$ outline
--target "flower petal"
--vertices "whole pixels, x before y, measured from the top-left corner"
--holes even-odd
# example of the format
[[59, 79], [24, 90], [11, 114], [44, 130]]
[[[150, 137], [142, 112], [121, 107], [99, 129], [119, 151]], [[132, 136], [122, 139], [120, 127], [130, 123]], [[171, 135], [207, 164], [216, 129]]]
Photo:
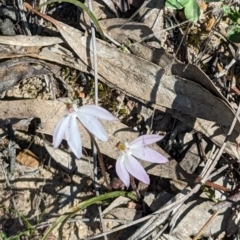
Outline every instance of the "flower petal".
[[58, 148], [58, 147], [60, 144], [63, 138], [65, 131], [66, 127], [67, 129], [68, 123], [69, 122], [71, 117], [68, 113], [68, 115], [66, 115], [59, 121], [54, 129], [53, 138], [53, 144], [54, 148]]
[[85, 113], [85, 114], [81, 112], [77, 112], [77, 114], [78, 118], [83, 125], [94, 135], [99, 139], [103, 141], [108, 141], [108, 137], [107, 134], [104, 129], [100, 122], [98, 121], [96, 117], [89, 115]]
[[131, 149], [134, 148], [147, 145], [160, 141], [165, 136], [161, 136], [156, 134], [151, 134], [149, 135], [143, 135], [137, 138], [129, 144]]
[[97, 118], [113, 121], [113, 120], [117, 120], [117, 118], [115, 117], [109, 112], [105, 109], [99, 106], [93, 105], [86, 105], [84, 106], [83, 106], [79, 108], [78, 108], [77, 112], [82, 112], [80, 113], [86, 114], [97, 117]]
[[126, 160], [124, 162], [126, 169], [132, 176], [145, 183], [146, 184], [150, 184], [150, 180], [148, 175], [145, 170], [142, 166], [133, 156], [129, 155], [124, 155], [126, 156]]
[[66, 138], [67, 141], [69, 146], [75, 155], [78, 159], [81, 158], [82, 154], [82, 144], [80, 135], [79, 130], [77, 125], [77, 121], [75, 116], [71, 116], [69, 123], [69, 124], [65, 130], [65, 134]]
[[150, 162], [155, 163], [164, 163], [168, 162], [168, 159], [161, 154], [157, 152], [158, 151], [152, 149], [148, 147], [140, 147], [138, 148], [134, 148], [132, 151], [132, 155], [137, 158]]
[[126, 186], [128, 188], [130, 184], [130, 178], [129, 174], [126, 169], [124, 163], [125, 159], [124, 161], [125, 155], [120, 155], [117, 160], [116, 163], [115, 167], [117, 175]]

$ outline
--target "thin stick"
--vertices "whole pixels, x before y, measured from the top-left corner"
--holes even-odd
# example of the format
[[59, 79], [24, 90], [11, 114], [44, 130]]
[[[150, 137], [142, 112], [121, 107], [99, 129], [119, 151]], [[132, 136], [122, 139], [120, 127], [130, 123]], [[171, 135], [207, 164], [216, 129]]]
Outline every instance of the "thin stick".
[[175, 60], [176, 62], [177, 55], [182, 45], [184, 40], [186, 37], [188, 32], [192, 25], [193, 24], [189, 22], [186, 30], [182, 37], [178, 47], [175, 54], [173, 59], [171, 63], [171, 67], [173, 64]]
[[101, 172], [104, 178], [105, 183], [106, 183], [108, 189], [111, 190], [112, 190], [112, 188], [107, 178], [106, 174], [105, 165], [104, 167], [103, 157], [96, 141], [94, 137], [88, 130], [88, 129], [85, 128], [89, 135], [90, 135], [92, 141], [93, 141], [95, 148], [96, 146], [98, 158], [101, 170]]
[[[95, 91], [95, 105], [98, 105], [98, 72], [97, 57], [96, 40], [94, 24], [93, 23], [91, 19], [91, 30], [92, 38], [93, 56], [94, 75]], [[99, 187], [97, 183], [98, 178], [97, 175], [97, 149], [95, 143], [93, 146], [93, 150], [94, 168], [94, 181], [96, 193], [97, 197], [99, 194]], [[98, 206], [99, 216], [99, 217], [101, 221], [101, 225], [102, 227], [103, 233], [106, 231], [103, 219], [102, 214], [101, 206]], [[90, 0], [88, 0], [88, 5], [91, 12], [93, 11], [92, 6], [92, 1]], [[107, 235], [104, 235], [104, 239], [107, 240]]]
[[239, 103], [238, 109], [233, 120], [232, 124], [226, 137], [222, 146], [219, 151], [217, 155], [207, 172], [204, 177], [203, 177], [201, 182], [204, 184], [208, 178], [214, 168], [218, 162], [225, 148], [228, 141], [229, 136], [231, 135], [234, 128], [238, 119], [238, 118], [240, 111], [240, 105]]
[[167, 229], [168, 225], [169, 224], [165, 224], [161, 230], [156, 234], [152, 240], [155, 240], [159, 239], [160, 235]]
[[[40, 0], [39, 4], [41, 7], [40, 12], [44, 14], [45, 14], [47, 6], [46, 3], [48, 1], [44, 0]], [[37, 31], [37, 35], [40, 35], [42, 30], [43, 22], [44, 21], [42, 17], [39, 22]]]
[[19, 10], [20, 18], [22, 22], [22, 24], [23, 30], [26, 35], [30, 36], [32, 35], [30, 30], [29, 27], [26, 17], [25, 12], [23, 6], [23, 1], [21, 0], [17, 0], [17, 2]]
[[[105, 233], [106, 234], [110, 234], [114, 232], [118, 231], [137, 224], [145, 221], [155, 216], [160, 216], [161, 213], [164, 213], [168, 211], [172, 211], [173, 207], [180, 204], [191, 197], [191, 196], [199, 190], [201, 186], [202, 185], [198, 184], [188, 193], [181, 198], [174, 202], [170, 204], [166, 204], [165, 206], [154, 213], [137, 220], [131, 222], [123, 226], [117, 227]], [[87, 238], [84, 239], [86, 240], [95, 239], [103, 236], [105, 234], [100, 234]]]
[[201, 236], [203, 231], [208, 227], [218, 214], [219, 212], [219, 210], [215, 212], [214, 213], [204, 225], [199, 231], [195, 237], [192, 239], [195, 240], [199, 239], [200, 235]]
[[[15, 201], [15, 197], [14, 199], [12, 187], [7, 174], [2, 162], [0, 162], [0, 166], [2, 169], [2, 171], [4, 175], [6, 182], [6, 184], [9, 189], [10, 194], [12, 195], [11, 200], [11, 201], [13, 205], [14, 210], [18, 213], [19, 213], [16, 202]], [[18, 215], [18, 219], [21, 226], [23, 226], [23, 223], [19, 214]]]
[[[235, 125], [237, 121], [240, 110], [240, 103], [237, 112], [233, 121], [230, 129], [228, 135], [227, 135], [223, 144], [215, 159], [207, 172], [201, 182], [203, 183], [201, 184], [198, 183], [193, 189], [192, 189], [190, 193], [187, 194], [178, 200], [170, 204], [168, 204], [163, 207], [154, 213], [140, 219], [134, 221], [130, 223], [123, 226], [118, 227], [112, 230], [105, 233], [105, 234], [109, 234], [126, 228], [130, 226], [135, 225], [142, 222], [147, 220], [155, 216], [160, 216], [160, 213], [163, 213], [168, 211], [172, 209], [177, 205], [183, 202], [188, 199], [195, 193], [200, 189], [201, 185], [205, 183], [208, 178], [209, 180], [209, 176], [212, 170], [215, 166], [217, 164], [218, 160], [222, 154], [223, 151], [226, 145], [228, 137], [232, 132]], [[89, 239], [87, 240], [94, 239], [98, 238], [102, 236], [103, 236], [103, 234], [99, 234], [97, 235], [86, 239]]]

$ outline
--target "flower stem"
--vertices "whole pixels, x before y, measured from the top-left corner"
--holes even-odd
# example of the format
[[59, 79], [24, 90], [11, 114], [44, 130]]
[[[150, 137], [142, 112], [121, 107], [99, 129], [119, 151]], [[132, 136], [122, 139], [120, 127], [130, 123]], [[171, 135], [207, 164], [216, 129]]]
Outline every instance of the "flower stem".
[[137, 188], [134, 177], [132, 176], [130, 176], [130, 183], [132, 188], [135, 192], [137, 196], [138, 200], [142, 199], [141, 198], [140, 194]]
[[110, 184], [106, 175], [105, 165], [104, 164], [103, 157], [96, 141], [93, 135], [86, 129], [88, 133], [89, 134], [92, 141], [96, 147], [97, 149], [97, 153], [100, 167], [102, 175], [103, 175], [105, 183], [106, 183], [108, 190], [112, 190], [112, 188]]

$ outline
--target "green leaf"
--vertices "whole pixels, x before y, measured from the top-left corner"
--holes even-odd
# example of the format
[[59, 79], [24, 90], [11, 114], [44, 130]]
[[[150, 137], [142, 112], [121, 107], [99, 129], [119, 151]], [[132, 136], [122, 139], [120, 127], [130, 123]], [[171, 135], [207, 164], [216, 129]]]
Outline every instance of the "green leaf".
[[230, 12], [231, 11], [230, 6], [226, 5], [225, 6], [224, 4], [222, 8], [225, 15], [228, 15]]
[[[101, 35], [102, 39], [105, 39], [104, 33], [103, 33], [101, 28], [98, 22], [98, 21], [94, 15], [90, 10], [85, 4], [80, 2], [76, 0], [63, 0], [63, 2], [66, 2], [74, 4], [76, 6], [77, 6], [81, 8], [87, 13], [94, 24], [96, 28], [96, 29], [99, 33]], [[56, 2], [61, 2], [58, 0], [50, 0], [45, 3], [39, 6], [41, 7], [47, 4], [50, 4]]]
[[165, 3], [165, 7], [172, 9], [182, 9], [187, 5], [189, 1], [192, 1], [190, 0], [167, 0]]
[[233, 22], [233, 23], [237, 23], [237, 22], [240, 17], [239, 13], [235, 11], [233, 11], [227, 15]]
[[200, 17], [200, 9], [198, 4], [196, 0], [190, 0], [186, 6], [185, 7], [184, 11], [186, 18], [190, 21], [194, 22], [198, 21], [199, 15]]
[[240, 20], [240, 15], [239, 11], [238, 11], [235, 9], [233, 9], [229, 6], [228, 5], [224, 5], [223, 7], [223, 11], [226, 16], [230, 18], [233, 22], [234, 23], [238, 23]]
[[118, 197], [121, 196], [127, 197], [131, 199], [136, 201], [137, 199], [135, 195], [131, 193], [123, 191], [114, 191], [116, 192], [111, 192], [100, 195], [84, 201], [71, 208], [57, 219], [56, 220], [45, 232], [43, 238], [42, 236], [42, 240], [46, 240], [48, 236], [53, 230], [55, 228], [61, 223], [63, 223], [62, 224], [66, 222], [68, 218], [76, 214], [76, 212], [89, 206], [93, 204], [100, 204], [105, 200]]
[[229, 36], [228, 34], [228, 39], [233, 42], [238, 43], [240, 43], [240, 27], [234, 27], [236, 28], [230, 29], [232, 30], [228, 32]]
[[7, 236], [1, 231], [0, 232], [0, 239], [3, 240], [8, 240]]

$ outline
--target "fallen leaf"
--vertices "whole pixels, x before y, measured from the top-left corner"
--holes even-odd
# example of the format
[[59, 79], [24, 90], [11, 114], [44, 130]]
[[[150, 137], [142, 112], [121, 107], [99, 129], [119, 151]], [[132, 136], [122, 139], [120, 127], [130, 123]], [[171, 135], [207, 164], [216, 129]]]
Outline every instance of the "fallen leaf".
[[24, 149], [23, 151], [19, 152], [19, 153], [16, 157], [17, 162], [18, 162], [22, 165], [35, 168], [35, 167], [39, 166], [39, 163], [40, 161], [38, 157], [28, 149]]
[[207, 4], [204, 2], [203, 2], [200, 4], [199, 5], [201, 11], [205, 11], [207, 8]]
[[[102, 81], [126, 93], [130, 96], [142, 102], [155, 103], [156, 110], [167, 111], [174, 117], [185, 123], [188, 126], [202, 133], [219, 146], [223, 144], [225, 137], [234, 117], [234, 112], [227, 101], [220, 97], [220, 92], [217, 97], [212, 94], [213, 87], [208, 83], [208, 89], [201, 84], [202, 79], [198, 79], [199, 83], [183, 78], [184, 75], [195, 77], [194, 66], [183, 72], [184, 65], [178, 64], [173, 71], [183, 74], [180, 76], [173, 76], [165, 73], [166, 70], [152, 63], [132, 55], [121, 52], [109, 44], [96, 38], [96, 43], [98, 51], [98, 64], [99, 76]], [[77, 66], [80, 70], [89, 68], [93, 68], [93, 62], [89, 56], [92, 56], [91, 41], [91, 37], [83, 37], [80, 31], [57, 21], [45, 15], [40, 15], [49, 20], [56, 25], [61, 33], [72, 48], [79, 56], [84, 64], [75, 65], [75, 59], [68, 60], [68, 65]], [[236, 140], [240, 132], [240, 125], [238, 121], [232, 134], [229, 139], [231, 143], [225, 148], [231, 155], [235, 156]], [[64, 58], [56, 54], [56, 59], [51, 58], [54, 62], [57, 61], [62, 64]], [[51, 54], [49, 49], [47, 54]], [[32, 9], [34, 12], [38, 11]]]
[[18, 83], [22, 80], [26, 78], [31, 77], [47, 74], [51, 74], [52, 72], [56, 72], [61, 68], [56, 66], [52, 64], [45, 63], [35, 59], [25, 58], [20, 58], [18, 59], [13, 59], [6, 61], [0, 63], [0, 74], [1, 78], [0, 83], [0, 93], [5, 91], [12, 87]]
[[204, 25], [205, 26], [205, 30], [207, 31], [211, 31], [213, 26], [214, 26], [215, 22], [215, 18], [211, 17], [213, 18], [208, 19]]
[[0, 36], [0, 43], [2, 44], [6, 44], [18, 46], [45, 46], [54, 45], [60, 43], [64, 42], [63, 41], [61, 38], [57, 37], [36, 36], [28, 36], [22, 35], [19, 35], [15, 36]]

